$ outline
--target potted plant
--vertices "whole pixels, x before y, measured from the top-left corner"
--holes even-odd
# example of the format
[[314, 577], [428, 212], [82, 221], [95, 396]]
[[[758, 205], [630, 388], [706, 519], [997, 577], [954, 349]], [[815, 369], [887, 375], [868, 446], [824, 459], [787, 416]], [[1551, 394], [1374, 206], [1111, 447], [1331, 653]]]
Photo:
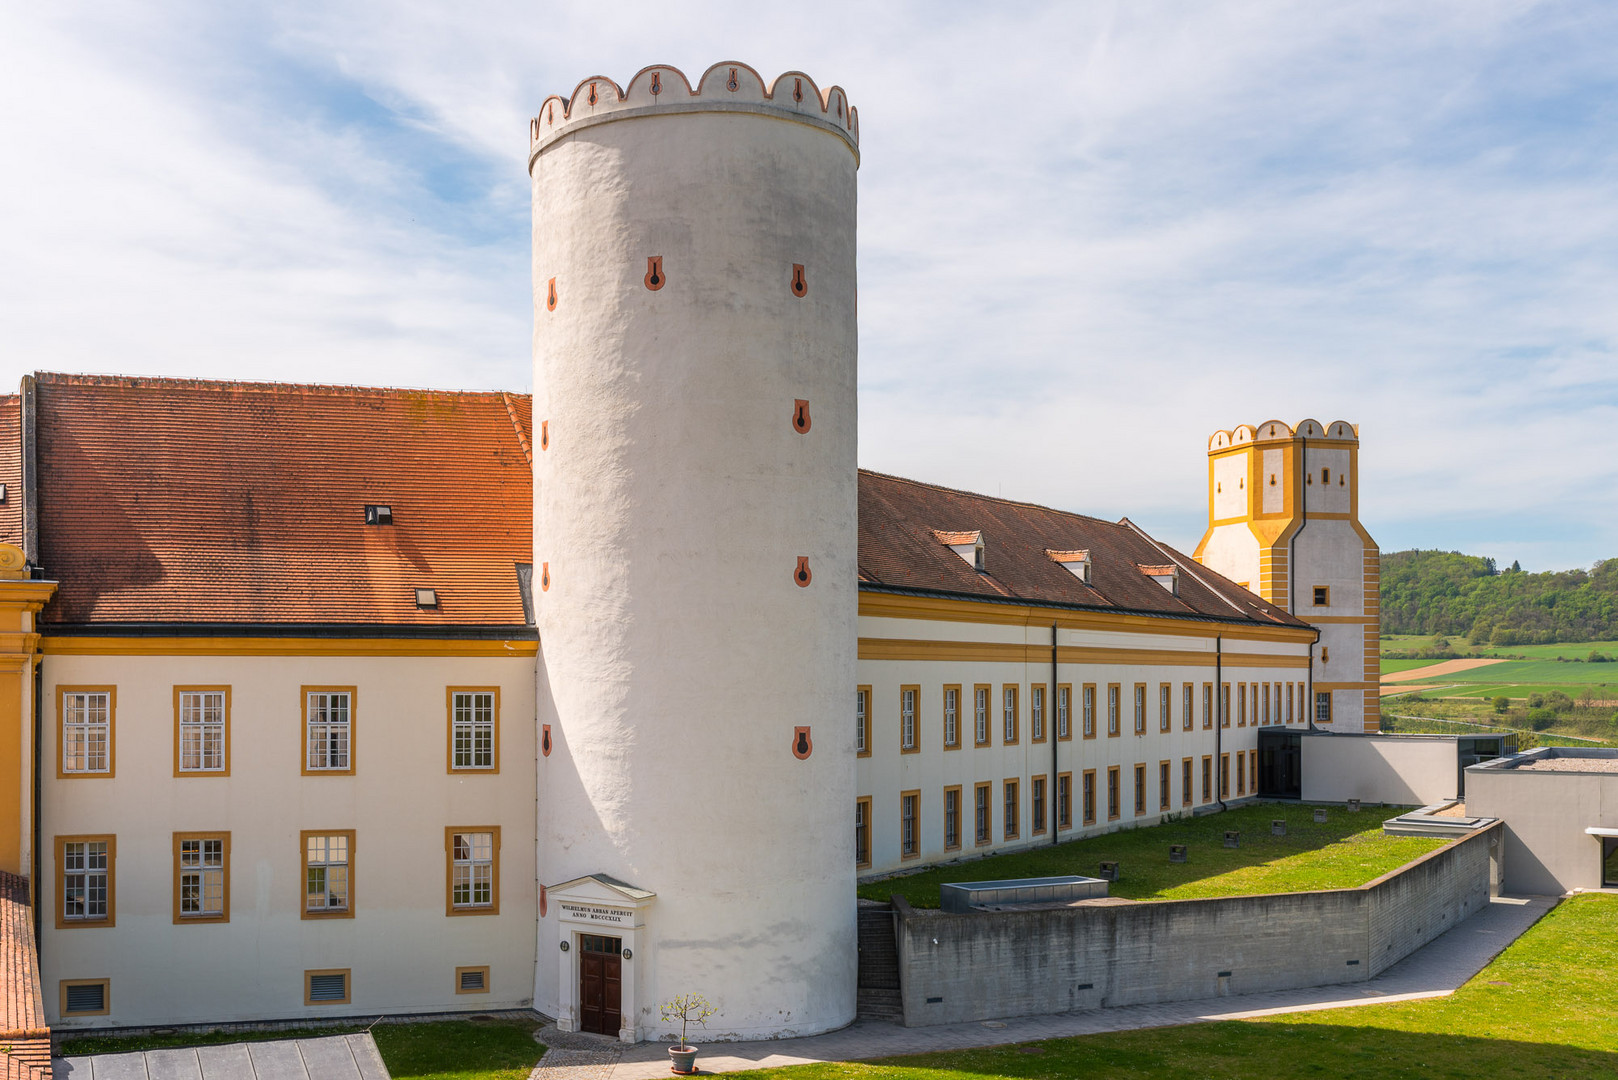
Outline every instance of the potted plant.
[[705, 1026], [707, 1019], [718, 1011], [706, 998], [697, 994], [686, 994], [675, 997], [660, 1008], [664, 1022], [681, 1022], [680, 1045], [669, 1048], [672, 1072], [683, 1075], [690, 1075], [696, 1072], [694, 1060], [699, 1049], [687, 1043], [687, 1029], [690, 1022]]

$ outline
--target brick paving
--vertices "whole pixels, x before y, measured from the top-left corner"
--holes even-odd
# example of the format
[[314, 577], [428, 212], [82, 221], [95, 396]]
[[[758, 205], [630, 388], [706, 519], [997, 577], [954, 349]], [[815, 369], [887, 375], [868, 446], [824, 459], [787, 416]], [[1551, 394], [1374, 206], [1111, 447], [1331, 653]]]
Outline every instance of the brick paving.
[[[835, 1032], [800, 1039], [714, 1044], [705, 1047], [697, 1062], [702, 1072], [724, 1072], [831, 1061], [860, 1060], [906, 1054], [997, 1045], [1096, 1033], [1348, 1007], [1447, 996], [1466, 982], [1558, 902], [1548, 897], [1501, 898], [1372, 980], [1360, 983], [1162, 1004], [1099, 1009], [1060, 1014], [914, 1028], [879, 1022], [860, 1022]], [[666, 1046], [658, 1042], [624, 1046], [604, 1040], [589, 1045], [570, 1041], [568, 1049], [549, 1050], [535, 1071], [532, 1080], [650, 1080], [670, 1075]]]
[[6, 1080], [50, 1080], [51, 1034], [44, 1020], [28, 878], [0, 871], [0, 1048], [0, 1075]]

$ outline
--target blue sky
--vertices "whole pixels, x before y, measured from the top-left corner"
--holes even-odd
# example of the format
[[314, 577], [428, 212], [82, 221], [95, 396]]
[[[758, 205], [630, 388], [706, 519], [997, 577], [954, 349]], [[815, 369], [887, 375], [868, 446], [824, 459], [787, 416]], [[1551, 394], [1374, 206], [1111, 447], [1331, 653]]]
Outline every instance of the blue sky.
[[1362, 518], [1384, 548], [1449, 547], [1547, 570], [1618, 554], [1618, 6], [1598, 3], [1064, 3], [710, 4], [106, 3], [0, 9], [0, 76], [9, 167], [0, 171], [0, 385], [34, 369], [528, 390], [531, 385], [526, 122], [545, 96], [599, 73], [623, 80], [648, 63], [671, 63], [694, 75], [719, 59], [745, 59], [768, 77], [794, 67], [846, 88], [861, 114], [861, 463], [872, 469], [1134, 521], [1186, 549], [1201, 535], [1207, 435], [1240, 422], [1348, 419], [1362, 425]]

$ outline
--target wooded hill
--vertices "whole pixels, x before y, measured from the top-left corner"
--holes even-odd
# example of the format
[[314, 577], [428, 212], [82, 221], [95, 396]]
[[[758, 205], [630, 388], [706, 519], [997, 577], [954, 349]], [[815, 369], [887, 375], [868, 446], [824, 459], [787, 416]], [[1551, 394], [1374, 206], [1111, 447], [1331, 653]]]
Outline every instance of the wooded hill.
[[1515, 563], [1502, 573], [1493, 560], [1453, 552], [1409, 550], [1381, 555], [1381, 631], [1394, 634], [1439, 634], [1464, 636], [1472, 644], [1510, 645], [1618, 639], [1618, 558], [1600, 561], [1590, 570], [1526, 573]]

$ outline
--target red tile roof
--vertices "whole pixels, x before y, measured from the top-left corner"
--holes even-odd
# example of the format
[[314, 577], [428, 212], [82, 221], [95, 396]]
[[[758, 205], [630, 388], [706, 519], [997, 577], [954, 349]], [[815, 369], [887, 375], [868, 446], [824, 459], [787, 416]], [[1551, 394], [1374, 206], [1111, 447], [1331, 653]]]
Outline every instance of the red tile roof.
[[[1006, 599], [1194, 618], [1234, 619], [1302, 627], [1306, 624], [1142, 532], [1126, 519], [1116, 523], [1026, 503], [973, 494], [862, 470], [859, 476], [859, 571], [863, 587], [922, 591], [998, 600]], [[938, 534], [982, 532], [985, 571], [979, 572], [938, 541]], [[1090, 584], [1083, 582], [1058, 560], [1087, 551], [1092, 565]], [[1140, 571], [1171, 573], [1179, 566], [1178, 596]]]
[[[44, 374], [37, 376], [37, 438], [40, 565], [61, 587], [41, 617], [42, 624], [179, 623], [402, 625], [421, 628], [525, 623], [516, 565], [532, 563], [532, 471], [525, 448], [530, 407], [527, 397], [501, 394]], [[364, 514], [368, 503], [392, 507], [393, 525], [367, 526]], [[414, 588], [436, 589], [438, 610], [417, 609]]]
[[45, 1025], [37, 951], [35, 945], [29, 885], [28, 879], [0, 870], [0, 1011], [0, 1043], [6, 1080], [50, 1080], [50, 1030]]

